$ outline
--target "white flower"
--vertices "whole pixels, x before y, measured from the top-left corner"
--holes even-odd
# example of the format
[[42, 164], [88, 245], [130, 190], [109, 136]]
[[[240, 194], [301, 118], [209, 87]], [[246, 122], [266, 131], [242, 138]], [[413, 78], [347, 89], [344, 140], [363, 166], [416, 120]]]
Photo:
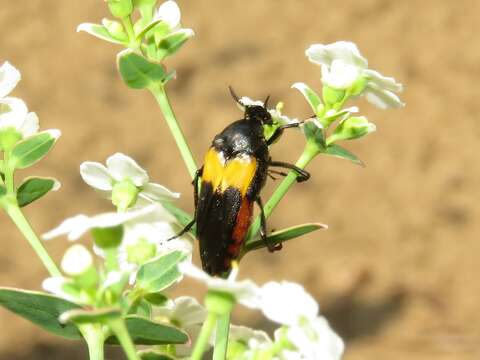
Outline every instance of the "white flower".
[[252, 329], [244, 326], [231, 325], [230, 328], [229, 341], [237, 341], [242, 343], [246, 345], [249, 349], [254, 350], [258, 350], [272, 345], [272, 341], [266, 332], [259, 330]]
[[81, 275], [93, 266], [93, 259], [91, 254], [84, 246], [79, 244], [76, 244], [68, 248], [63, 257], [61, 263], [61, 268], [67, 275], [72, 276], [76, 276]]
[[95, 162], [83, 162], [80, 167], [80, 172], [83, 179], [87, 184], [100, 191], [106, 193], [110, 196], [116, 184], [124, 182], [131, 182], [138, 190], [139, 197], [150, 202], [167, 201], [179, 198], [179, 194], [172, 192], [164, 186], [154, 183], [149, 182], [149, 177], [146, 171], [139, 166], [132, 158], [120, 153], [116, 153], [106, 160], [106, 167], [102, 164]]
[[166, 319], [172, 324], [186, 331], [190, 338], [189, 344], [175, 346], [176, 354], [178, 356], [185, 357], [190, 356], [202, 325], [207, 316], [207, 310], [194, 298], [186, 296], [181, 296], [170, 302], [164, 307], [156, 307], [154, 311], [154, 318], [159, 320]]
[[322, 70], [322, 80], [327, 85], [336, 89], [346, 89], [354, 85], [354, 83], [363, 79], [365, 82], [364, 88], [360, 94], [364, 94], [369, 102], [381, 108], [397, 108], [405, 105], [396, 94], [404, 88], [391, 77], [386, 77], [377, 72], [368, 68], [368, 62], [360, 53], [356, 45], [350, 42], [340, 41], [328, 45], [318, 44], [311, 45], [306, 51], [306, 55], [310, 61], [321, 66]]
[[301, 319], [314, 319], [318, 314], [319, 308], [318, 304], [311, 295], [307, 293], [301, 285], [294, 283], [284, 281], [282, 282], [268, 282], [261, 287], [260, 294], [260, 307], [265, 316], [269, 319], [275, 322], [286, 325], [297, 325]]
[[160, 20], [164, 21], [168, 25], [171, 30], [176, 30], [180, 28], [181, 13], [179, 7], [175, 1], [169, 0], [160, 5], [156, 12], [155, 17], [154, 15], [154, 20]]
[[[190, 260], [193, 249], [193, 240], [189, 234], [169, 240], [177, 234], [181, 230], [174, 223], [165, 221], [158, 221], [154, 222], [135, 222], [129, 225], [125, 226], [124, 237], [118, 251], [118, 259], [121, 268], [130, 272], [130, 283], [133, 284], [136, 278], [136, 271], [139, 266], [156, 257], [161, 256], [174, 251], [180, 251], [186, 254]], [[103, 256], [103, 251], [95, 246], [95, 250], [98, 255]]]
[[180, 271], [187, 275], [206, 284], [209, 290], [211, 290], [222, 293], [227, 293], [234, 297], [236, 301], [249, 308], [258, 308], [260, 299], [259, 298], [259, 288], [253, 281], [249, 280], [235, 281], [238, 274], [238, 266], [233, 266], [228, 278], [226, 279], [211, 276], [199, 268], [189, 261], [179, 264]]
[[24, 137], [30, 136], [38, 132], [39, 126], [39, 121], [37, 115], [32, 112], [28, 112], [28, 109], [24, 101], [18, 98], [7, 96], [15, 87], [21, 78], [20, 72], [8, 62], [5, 62], [0, 68], [0, 130], [8, 128], [14, 128]]
[[42, 288], [46, 291], [58, 296], [68, 301], [79, 303], [80, 292], [75, 289], [75, 285], [73, 280], [60, 276], [55, 277], [51, 277], [46, 279], [42, 282]]
[[[342, 340], [332, 329], [325, 318], [321, 317], [317, 317], [316, 319], [308, 321], [304, 324], [291, 327], [287, 330], [287, 338], [297, 349], [298, 353], [301, 355], [300, 359], [310, 359], [333, 360], [337, 360], [341, 359], [344, 349], [344, 344]], [[295, 353], [291, 353], [290, 356], [284, 356], [288, 359], [299, 358], [291, 356]]]
[[49, 240], [56, 237], [66, 235], [70, 241], [74, 241], [78, 239], [93, 228], [105, 228], [114, 227], [119, 225], [137, 222], [163, 221], [170, 222], [176, 221], [170, 213], [160, 205], [156, 204], [151, 205], [143, 208], [122, 213], [105, 213], [90, 217], [84, 215], [80, 215], [67, 219], [56, 228], [46, 233], [41, 237], [45, 240]]

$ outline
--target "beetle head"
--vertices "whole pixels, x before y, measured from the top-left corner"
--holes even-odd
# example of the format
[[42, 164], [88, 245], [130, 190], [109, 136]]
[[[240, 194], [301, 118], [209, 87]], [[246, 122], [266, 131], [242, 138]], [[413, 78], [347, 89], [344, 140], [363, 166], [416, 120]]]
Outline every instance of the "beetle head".
[[241, 99], [237, 96], [232, 87], [229, 87], [230, 92], [235, 101], [237, 102], [244, 111], [245, 115], [245, 119], [259, 122], [263, 125], [272, 125], [273, 121], [271, 115], [268, 111], [268, 105], [269, 95], [266, 99], [263, 106], [261, 105], [247, 105], [243, 103]]

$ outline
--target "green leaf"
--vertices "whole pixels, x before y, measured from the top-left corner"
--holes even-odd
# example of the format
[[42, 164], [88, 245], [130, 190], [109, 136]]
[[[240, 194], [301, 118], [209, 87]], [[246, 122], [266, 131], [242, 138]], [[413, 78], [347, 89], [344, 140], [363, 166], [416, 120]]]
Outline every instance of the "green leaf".
[[12, 154], [12, 161], [17, 169], [24, 169], [34, 164], [46, 156], [53, 146], [60, 135], [60, 131], [56, 130], [50, 130], [48, 131], [44, 131], [27, 138], [18, 143], [13, 149]]
[[132, 305], [128, 312], [129, 315], [136, 315], [140, 316], [144, 318], [150, 318], [152, 314], [152, 307], [150, 303], [142, 299], [138, 300], [136, 303]]
[[[134, 316], [126, 316], [126, 326], [135, 344], [140, 345], [153, 345], [176, 344], [183, 344], [189, 341], [188, 335], [183, 331], [175, 327], [151, 321], [142, 317]], [[118, 344], [118, 340], [113, 336], [107, 338], [106, 343], [113, 344]]]
[[136, 285], [146, 293], [153, 293], [162, 291], [173, 284], [180, 279], [182, 275], [178, 269], [177, 265], [187, 257], [182, 251], [174, 251], [144, 264], [140, 268], [137, 274]]
[[[267, 238], [268, 243], [272, 245], [279, 244], [284, 242], [321, 229], [326, 229], [329, 227], [327, 225], [319, 223], [309, 223], [305, 224], [299, 225], [273, 232]], [[257, 239], [253, 241], [246, 244], [243, 250], [244, 253], [254, 250], [262, 248], [266, 246], [265, 242], [261, 239]]]
[[153, 20], [139, 30], [136, 36], [137, 40], [141, 40], [148, 31], [152, 29], [157, 25], [163, 21], [162, 19], [155, 19], [157, 20]]
[[355, 155], [339, 145], [334, 144], [329, 146], [328, 147], [324, 152], [321, 153], [328, 155], [340, 158], [349, 160], [352, 162], [361, 166], [365, 166], [365, 164]]
[[55, 179], [51, 178], [28, 177], [30, 178], [25, 179], [18, 189], [17, 192], [17, 200], [20, 207], [23, 207], [37, 200], [52, 190], [58, 190], [59, 184]]
[[144, 296], [144, 299], [150, 303], [150, 304], [158, 306], [163, 306], [168, 300], [168, 298], [164, 295], [161, 293], [149, 293]]
[[153, 84], [161, 82], [166, 74], [163, 66], [159, 64], [151, 63], [141, 56], [129, 49], [120, 52], [117, 57], [119, 71], [126, 85], [135, 89], [143, 89]]
[[79, 324], [92, 323], [105, 323], [109, 321], [120, 317], [122, 313], [120, 309], [116, 308], [104, 308], [100, 309], [88, 310], [80, 309], [76, 309], [67, 311], [61, 314], [59, 318], [61, 322], [66, 324], [69, 323]]
[[158, 49], [157, 56], [159, 60], [163, 60], [165, 58], [172, 55], [177, 52], [186, 41], [194, 35], [193, 30], [189, 29], [181, 29], [174, 32], [164, 37], [157, 43]]
[[122, 39], [118, 39], [112, 36], [108, 30], [103, 26], [98, 24], [88, 23], [83, 23], [77, 27], [77, 32], [82, 31], [84, 31], [93, 36], [105, 41], [120, 45], [124, 45], [126, 43]]
[[320, 113], [323, 108], [322, 102], [320, 96], [312, 89], [307, 85], [303, 83], [299, 82], [296, 83], [291, 86], [299, 91], [300, 91], [307, 101], [311, 107], [315, 115], [319, 116], [321, 115]]
[[4, 194], [5, 196], [7, 192], [5, 187], [2, 185], [0, 185], [0, 197], [4, 196]]
[[75, 326], [71, 324], [62, 324], [59, 320], [60, 315], [65, 312], [74, 309], [79, 309], [79, 306], [63, 299], [45, 293], [9, 288], [0, 288], [0, 305], [14, 313], [28, 320], [53, 334], [70, 339], [80, 339], [81, 335]]
[[[176, 219], [181, 226], [184, 227], [188, 224], [193, 220], [192, 216], [186, 212], [180, 209], [171, 203], [169, 202], [162, 202], [162, 204]], [[195, 225], [188, 231], [194, 235], [196, 234], [196, 226]]]
[[161, 352], [154, 350], [145, 350], [138, 352], [139, 357], [140, 355], [141, 360], [175, 360], [175, 357], [171, 357], [171, 356]]

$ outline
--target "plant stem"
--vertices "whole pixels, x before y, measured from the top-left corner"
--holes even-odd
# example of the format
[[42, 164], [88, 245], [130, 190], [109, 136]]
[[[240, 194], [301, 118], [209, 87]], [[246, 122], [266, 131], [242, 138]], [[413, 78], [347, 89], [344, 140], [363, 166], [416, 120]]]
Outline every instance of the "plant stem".
[[[271, 197], [264, 206], [264, 213], [266, 218], [268, 218], [276, 207], [296, 181], [297, 177], [297, 173], [292, 170], [288, 174], [277, 188]], [[314, 145], [310, 145], [308, 141], [302, 154], [295, 164], [295, 165], [301, 169], [304, 169], [308, 164], [319, 152], [318, 148]], [[261, 224], [260, 217], [258, 216], [250, 228], [247, 243], [253, 240], [259, 231]]]
[[213, 360], [225, 360], [227, 352], [229, 332], [230, 326], [230, 312], [219, 317], [217, 324], [216, 332], [215, 345], [213, 357]]
[[109, 322], [110, 327], [111, 329], [118, 339], [120, 344], [122, 347], [129, 360], [141, 360], [137, 353], [133, 342], [123, 320], [124, 319], [117, 319]]
[[197, 168], [197, 166], [190, 149], [187, 143], [183, 133], [176, 119], [175, 115], [171, 106], [168, 99], [164, 86], [162, 84], [149, 88], [149, 89], [157, 101], [164, 116], [168, 126], [175, 140], [192, 179], [194, 178]]
[[217, 319], [217, 314], [213, 312], [209, 312], [206, 320], [203, 325], [200, 333], [194, 348], [191, 358], [191, 360], [201, 360], [204, 353], [214, 327]]
[[61, 272], [56, 265], [37, 236], [26, 218], [21, 210], [17, 205], [15, 200], [11, 200], [5, 205], [5, 209], [7, 213], [23, 235], [27, 240], [50, 274], [52, 276], [61, 276]]
[[132, 21], [130, 15], [122, 19], [123, 24], [128, 36], [129, 40], [129, 47], [135, 49], [139, 48], [138, 47], [138, 43], [134, 32]]
[[87, 343], [89, 354], [89, 360], [104, 360], [104, 335], [100, 325], [85, 324], [80, 326], [79, 325], [79, 330], [82, 334], [86, 343]]
[[15, 192], [14, 179], [14, 167], [10, 165], [11, 149], [6, 149], [4, 153], [5, 181], [6, 188], [8, 193], [12, 194]]

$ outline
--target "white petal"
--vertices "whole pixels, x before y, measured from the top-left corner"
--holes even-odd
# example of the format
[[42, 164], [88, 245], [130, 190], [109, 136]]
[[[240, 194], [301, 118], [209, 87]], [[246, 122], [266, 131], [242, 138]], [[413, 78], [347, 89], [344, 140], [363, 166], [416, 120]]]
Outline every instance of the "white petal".
[[370, 69], [368, 69], [364, 71], [364, 75], [366, 75], [370, 82], [372, 82], [379, 87], [394, 92], [401, 92], [403, 89], [403, 85], [397, 82], [396, 81], [393, 77], [388, 77], [384, 76], [378, 72]]
[[6, 96], [14, 89], [21, 78], [20, 72], [13, 66], [9, 62], [5, 62], [0, 68], [0, 99]]
[[261, 291], [261, 309], [265, 316], [271, 320], [281, 324], [290, 325], [296, 325], [301, 317], [308, 318], [314, 318], [318, 315], [319, 308], [318, 304], [312, 296], [306, 292], [302, 286], [297, 283], [285, 282], [269, 282], [262, 286]]
[[77, 302], [79, 299], [65, 291], [64, 287], [68, 284], [71, 284], [71, 280], [65, 278], [60, 276], [55, 277], [51, 277], [46, 279], [42, 282], [42, 288], [46, 291], [53, 294], [58, 296], [68, 301]]
[[360, 76], [360, 69], [356, 66], [345, 63], [341, 60], [335, 59], [332, 63], [330, 69], [326, 65], [322, 65], [322, 82], [328, 86], [335, 89], [346, 89], [352, 86], [352, 85]]
[[129, 179], [133, 182], [136, 187], [144, 186], [148, 183], [149, 179], [147, 172], [142, 168], [131, 158], [121, 153], [116, 153], [108, 158], [106, 162], [108, 170], [112, 176], [115, 180], [120, 181]]
[[96, 189], [104, 191], [112, 191], [112, 182], [113, 180], [109, 172], [106, 167], [99, 163], [95, 162], [83, 162], [80, 166], [80, 173], [82, 178], [87, 184]]
[[244, 96], [239, 99], [240, 103], [241, 103], [246, 106], [264, 106], [264, 105], [263, 101], [257, 100], [253, 100], [248, 97]]
[[169, 25], [170, 29], [174, 29], [178, 27], [180, 23], [181, 17], [181, 13], [179, 7], [175, 1], [170, 0], [163, 3], [158, 9], [156, 16], [156, 18], [162, 19], [164, 21]]
[[374, 105], [382, 109], [393, 108], [400, 108], [406, 105], [404, 104], [396, 94], [388, 90], [385, 90], [379, 87], [372, 83], [369, 83], [364, 91], [365, 96], [367, 100]]
[[11, 97], [0, 99], [0, 128], [13, 127], [19, 129], [23, 124], [28, 113], [28, 109], [24, 101], [20, 99]]
[[68, 275], [73, 276], [77, 276], [82, 274], [90, 268], [93, 264], [93, 259], [91, 254], [82, 244], [76, 244], [67, 249], [64, 255], [61, 262], [61, 267], [64, 272]]
[[74, 230], [74, 229], [84, 227], [88, 222], [89, 218], [85, 215], [77, 215], [77, 216], [67, 219], [61, 223], [58, 227], [42, 235], [43, 240], [49, 240], [56, 237], [68, 234]]
[[27, 137], [31, 136], [35, 134], [39, 131], [39, 119], [36, 113], [32, 112], [31, 112], [29, 113], [28, 113], [22, 125], [19, 129], [19, 130], [24, 138]]
[[262, 346], [268, 345], [272, 343], [272, 341], [266, 332], [259, 330], [252, 329], [244, 326], [230, 325], [230, 334], [229, 338], [233, 341], [239, 341], [248, 344], [249, 348], [256, 349]]
[[177, 199], [180, 197], [180, 194], [171, 191], [167, 188], [159, 184], [153, 183], [149, 183], [144, 186], [141, 193], [149, 199], [153, 201], [169, 201]]
[[203, 324], [207, 316], [207, 310], [194, 298], [186, 296], [182, 296], [174, 300], [174, 307], [172, 312], [170, 316], [170, 319], [178, 323], [181, 328], [191, 327], [193, 325]]
[[306, 55], [310, 61], [319, 65], [325, 65], [329, 67], [335, 59], [343, 60], [342, 61], [347, 64], [354, 65], [362, 69], [367, 68], [368, 64], [367, 60], [361, 55], [357, 47], [354, 43], [345, 41], [340, 41], [328, 45], [318, 44], [311, 45], [306, 51]]
[[184, 274], [188, 276], [201, 281], [207, 284], [214, 278], [212, 277], [189, 261], [185, 261], [187, 262], [183, 262], [178, 265], [179, 270]]

